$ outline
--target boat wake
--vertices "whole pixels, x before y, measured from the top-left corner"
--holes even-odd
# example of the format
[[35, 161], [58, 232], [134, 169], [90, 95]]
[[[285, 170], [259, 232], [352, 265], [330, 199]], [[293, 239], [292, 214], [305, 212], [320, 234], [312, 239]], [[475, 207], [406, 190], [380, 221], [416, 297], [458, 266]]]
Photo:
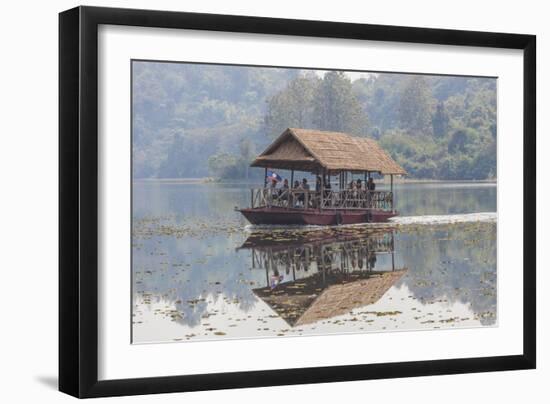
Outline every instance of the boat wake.
[[245, 226], [245, 231], [252, 232], [263, 231], [286, 230], [297, 230], [305, 231], [319, 229], [334, 228], [365, 227], [380, 228], [423, 225], [430, 226], [465, 223], [473, 223], [477, 222], [486, 223], [496, 223], [497, 219], [497, 212], [481, 212], [479, 213], [453, 214], [447, 215], [427, 215], [394, 217], [389, 219], [387, 223], [366, 223], [343, 225], [324, 226], [308, 225], [252, 225], [250, 224]]
[[447, 215], [434, 215], [412, 216], [394, 217], [388, 220], [391, 223], [401, 225], [426, 225], [449, 224], [459, 223], [480, 222], [497, 222], [497, 212], [482, 212], [480, 213], [457, 214]]

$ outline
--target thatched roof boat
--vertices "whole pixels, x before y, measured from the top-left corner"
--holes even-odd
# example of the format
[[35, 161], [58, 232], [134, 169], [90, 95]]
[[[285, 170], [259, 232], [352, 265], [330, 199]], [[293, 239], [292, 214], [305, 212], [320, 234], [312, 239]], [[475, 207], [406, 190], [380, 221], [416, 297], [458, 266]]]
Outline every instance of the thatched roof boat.
[[387, 154], [374, 139], [356, 137], [343, 133], [304, 129], [288, 128], [262, 153], [254, 160], [251, 166], [256, 167], [291, 169], [316, 173], [320, 173], [324, 170], [327, 173], [354, 172], [363, 172], [378, 173], [384, 175], [405, 175], [406, 171]]
[[[264, 167], [265, 173], [264, 188], [251, 190], [251, 208], [238, 209], [252, 224], [304, 224], [327, 225], [385, 221], [398, 213], [394, 210], [393, 175], [405, 175], [406, 171], [385, 152], [374, 139], [356, 137], [343, 133], [306, 129], [288, 128], [263, 152], [252, 161], [251, 167]], [[268, 169], [283, 169], [291, 171], [290, 184], [285, 187], [274, 187], [268, 184]], [[316, 175], [317, 181], [314, 192], [305, 182], [300, 186], [295, 186], [294, 171], [301, 171]], [[372, 177], [373, 173], [390, 176], [390, 190], [376, 190]], [[332, 187], [332, 179], [337, 176], [337, 189]], [[353, 180], [353, 175], [363, 175], [363, 179]], [[279, 175], [272, 175], [275, 181], [279, 179]]]

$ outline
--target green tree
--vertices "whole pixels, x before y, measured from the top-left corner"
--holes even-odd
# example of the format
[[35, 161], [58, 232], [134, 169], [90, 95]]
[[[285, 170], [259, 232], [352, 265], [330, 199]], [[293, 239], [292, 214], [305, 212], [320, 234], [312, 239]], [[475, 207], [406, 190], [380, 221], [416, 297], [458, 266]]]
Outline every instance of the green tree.
[[466, 150], [466, 146], [469, 141], [469, 137], [467, 131], [464, 129], [457, 129], [451, 136], [450, 140], [448, 144], [448, 152], [452, 154], [460, 153], [464, 153]]
[[270, 98], [267, 102], [267, 109], [265, 117], [266, 131], [268, 136], [272, 138], [279, 135], [283, 130], [289, 127], [314, 128], [324, 130], [341, 131], [358, 135], [366, 135], [368, 122], [366, 113], [354, 92], [351, 81], [343, 72], [332, 71], [325, 74], [321, 80], [316, 74], [308, 74], [302, 75], [292, 80], [287, 87]]
[[314, 116], [313, 121], [317, 128], [322, 130], [341, 131], [353, 134], [365, 136], [367, 133], [367, 128], [368, 122], [366, 113], [359, 102], [353, 90], [351, 81], [342, 71], [331, 71], [326, 73], [320, 85], [314, 101]]
[[264, 121], [265, 123], [267, 135], [271, 138], [278, 136], [288, 127], [307, 128], [312, 126], [313, 107], [312, 105], [319, 83], [317, 76], [310, 74], [301, 75], [289, 82], [286, 88], [271, 97], [267, 102], [267, 109]]
[[420, 135], [432, 135], [431, 114], [431, 109], [433, 97], [425, 79], [423, 76], [412, 76], [407, 81], [401, 93], [399, 108], [399, 112], [400, 126], [410, 134], [415, 136]]
[[437, 105], [435, 113], [432, 119], [432, 124], [434, 136], [437, 138], [442, 138], [446, 136], [449, 126], [450, 120], [449, 116], [446, 111], [444, 103], [440, 101]]

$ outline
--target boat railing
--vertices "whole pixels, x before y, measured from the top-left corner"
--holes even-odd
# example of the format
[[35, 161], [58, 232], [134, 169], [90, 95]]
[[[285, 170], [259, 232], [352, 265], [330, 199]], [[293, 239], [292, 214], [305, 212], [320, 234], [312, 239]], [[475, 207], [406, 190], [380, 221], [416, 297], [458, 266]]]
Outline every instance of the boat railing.
[[251, 189], [251, 208], [264, 207], [302, 208], [311, 207], [316, 203], [316, 192], [311, 190], [291, 189], [286, 189], [259, 188], [255, 189]]
[[389, 191], [350, 190], [341, 190], [339, 191], [325, 190], [321, 203], [321, 208], [326, 209], [336, 208], [343, 209], [374, 209], [389, 210], [393, 209], [393, 193]]
[[370, 209], [393, 210], [393, 193], [389, 191], [349, 190], [329, 190], [319, 191], [298, 189], [264, 188], [251, 189], [251, 208], [266, 207], [275, 207], [299, 209], [311, 208], [330, 209], [340, 209], [353, 210]]

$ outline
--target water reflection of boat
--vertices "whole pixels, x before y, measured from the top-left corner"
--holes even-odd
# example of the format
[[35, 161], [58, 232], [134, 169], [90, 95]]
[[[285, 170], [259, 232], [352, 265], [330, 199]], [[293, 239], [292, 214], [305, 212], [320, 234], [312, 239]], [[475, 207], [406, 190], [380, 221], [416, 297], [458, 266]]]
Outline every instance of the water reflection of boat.
[[[270, 146], [253, 161], [251, 166], [265, 168], [264, 184], [262, 188], [251, 189], [250, 207], [238, 209], [251, 224], [335, 225], [374, 222], [384, 222], [397, 215], [394, 202], [393, 175], [406, 175], [405, 170], [396, 162], [372, 139], [356, 137], [343, 133], [290, 128], [282, 133]], [[272, 169], [291, 170], [289, 185], [284, 188], [270, 188], [267, 182], [268, 172]], [[300, 186], [294, 183], [294, 171], [299, 171], [316, 175], [317, 184], [307, 185], [307, 181]], [[372, 178], [373, 173], [390, 177], [390, 191], [376, 190]]]
[[382, 230], [366, 232], [318, 231], [293, 233], [289, 231], [266, 234], [252, 234], [241, 247], [251, 250], [252, 265], [253, 269], [265, 269], [267, 286], [253, 289], [254, 294], [265, 302], [292, 327], [307, 324], [349, 313], [352, 309], [376, 303], [406, 272], [407, 268], [395, 269], [393, 231]]

